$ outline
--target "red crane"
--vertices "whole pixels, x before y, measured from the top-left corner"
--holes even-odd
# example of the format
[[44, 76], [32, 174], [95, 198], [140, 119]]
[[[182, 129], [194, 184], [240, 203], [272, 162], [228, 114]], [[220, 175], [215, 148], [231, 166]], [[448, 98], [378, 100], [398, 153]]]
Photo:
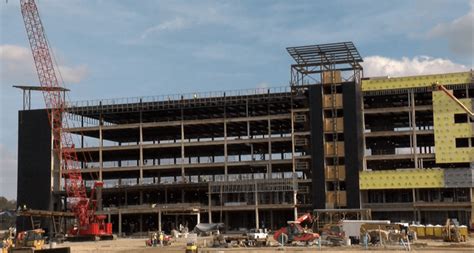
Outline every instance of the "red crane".
[[112, 235], [112, 227], [111, 223], [104, 224], [105, 216], [99, 215], [95, 215], [96, 205], [96, 200], [93, 199], [94, 195], [94, 191], [96, 187], [102, 187], [103, 182], [96, 181], [92, 189], [90, 198], [87, 197], [87, 192], [82, 177], [80, 164], [73, 141], [72, 134], [66, 131], [62, 131], [63, 127], [68, 127], [67, 117], [63, 117], [66, 111], [66, 101], [60, 90], [62, 86], [57, 77], [57, 73], [54, 66], [48, 43], [35, 0], [20, 0], [21, 10], [35, 65], [42, 91], [52, 130], [53, 140], [53, 148], [60, 162], [61, 170], [65, 177], [65, 187], [68, 199], [71, 203], [71, 210], [75, 213], [78, 227], [71, 230], [71, 234], [75, 236], [103, 236]]

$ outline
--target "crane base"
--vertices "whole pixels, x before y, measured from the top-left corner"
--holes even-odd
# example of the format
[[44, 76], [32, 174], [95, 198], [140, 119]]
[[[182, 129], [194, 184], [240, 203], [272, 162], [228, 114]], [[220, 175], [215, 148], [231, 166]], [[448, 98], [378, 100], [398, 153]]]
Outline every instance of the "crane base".
[[66, 241], [80, 242], [83, 241], [92, 241], [111, 240], [115, 240], [117, 239], [117, 235], [113, 234], [104, 234], [100, 235], [70, 235], [65, 238]]

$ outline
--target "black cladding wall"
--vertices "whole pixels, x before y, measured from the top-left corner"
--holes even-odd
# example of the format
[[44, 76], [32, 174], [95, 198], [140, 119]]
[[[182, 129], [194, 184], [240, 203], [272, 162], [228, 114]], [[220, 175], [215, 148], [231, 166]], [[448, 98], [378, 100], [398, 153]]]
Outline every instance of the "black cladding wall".
[[360, 208], [359, 173], [363, 165], [363, 130], [362, 126], [363, 122], [362, 115], [362, 102], [360, 86], [359, 84], [351, 83], [345, 83], [342, 85], [343, 99], [344, 125], [345, 164], [346, 172], [346, 181], [347, 203], [347, 208]]
[[314, 85], [309, 87], [310, 113], [311, 137], [311, 150], [312, 162], [311, 166], [312, 174], [312, 205], [313, 209], [324, 209], [326, 200], [325, 189], [324, 154], [324, 143], [323, 136], [324, 138], [323, 127], [322, 92], [322, 85]]
[[[19, 206], [26, 205], [27, 208], [45, 210], [50, 210], [51, 206], [51, 131], [47, 111], [42, 109], [38, 110], [19, 111], [18, 136], [18, 168], [17, 191], [17, 202]], [[21, 230], [30, 228], [30, 222], [21, 219], [17, 219], [17, 229]]]
[[[346, 172], [346, 178], [347, 208], [360, 208], [359, 183], [359, 171], [362, 167], [363, 155], [362, 114], [360, 85], [351, 82], [342, 84], [343, 100], [344, 128], [344, 147], [345, 145], [344, 157]], [[324, 151], [324, 145], [323, 114], [322, 103], [323, 97], [321, 85], [314, 85], [309, 87], [310, 111], [311, 136], [312, 176], [312, 207], [315, 209], [325, 209], [326, 197]]]

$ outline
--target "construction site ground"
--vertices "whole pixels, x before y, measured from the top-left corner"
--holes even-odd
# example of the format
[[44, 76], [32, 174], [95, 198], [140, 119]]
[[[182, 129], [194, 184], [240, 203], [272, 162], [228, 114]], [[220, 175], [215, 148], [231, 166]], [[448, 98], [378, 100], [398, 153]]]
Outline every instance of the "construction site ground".
[[[98, 252], [185, 252], [185, 248], [187, 239], [181, 238], [175, 240], [171, 246], [157, 247], [145, 247], [145, 238], [121, 238], [113, 241], [83, 242], [66, 242], [56, 247], [71, 247], [71, 252], [75, 253]], [[253, 252], [261, 252], [265, 253], [276, 252], [312, 252], [319, 251], [342, 252], [377, 252], [388, 251], [392, 252], [405, 251], [403, 247], [398, 245], [384, 246], [377, 247], [369, 246], [368, 251], [361, 246], [357, 245], [351, 246], [341, 246], [337, 247], [327, 246], [320, 247], [314, 246], [309, 247], [305, 246], [281, 247], [276, 246], [268, 247], [244, 247], [222, 248], [212, 248], [200, 247], [199, 252], [205, 253], [207, 252], [211, 253], [228, 252], [234, 253]], [[440, 252], [474, 252], [474, 239], [473, 238], [463, 243], [450, 243], [439, 240], [417, 240], [411, 247], [411, 251], [415, 251], [431, 252], [435, 251]], [[198, 244], [202, 245], [210, 241], [210, 237], [198, 238]]]

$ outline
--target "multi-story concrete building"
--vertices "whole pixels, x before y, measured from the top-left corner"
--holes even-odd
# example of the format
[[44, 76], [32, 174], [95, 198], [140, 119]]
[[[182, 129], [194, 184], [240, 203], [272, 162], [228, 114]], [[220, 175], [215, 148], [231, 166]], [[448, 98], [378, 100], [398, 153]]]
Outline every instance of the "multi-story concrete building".
[[[454, 217], [467, 224], [472, 216], [473, 158], [472, 121], [447, 97], [430, 87], [436, 80], [450, 89], [469, 106], [474, 105], [470, 100], [474, 95], [472, 72], [415, 77], [362, 79], [361, 57], [351, 42], [287, 48], [296, 63], [291, 66], [291, 87], [147, 97], [74, 102], [68, 110], [69, 128], [65, 129], [76, 137], [76, 147], [86, 185], [91, 187], [95, 180], [104, 181], [104, 187], [98, 194], [98, 209], [114, 223], [115, 232], [124, 233], [162, 229], [168, 230], [182, 223], [192, 227], [199, 222], [224, 222], [228, 229], [264, 227], [275, 229], [305, 212], [315, 209], [370, 208], [375, 217], [409, 221], [438, 222], [447, 217]], [[51, 132], [45, 110], [24, 110], [19, 112], [18, 203], [37, 209], [60, 210], [65, 208], [64, 176], [51, 149]]]

